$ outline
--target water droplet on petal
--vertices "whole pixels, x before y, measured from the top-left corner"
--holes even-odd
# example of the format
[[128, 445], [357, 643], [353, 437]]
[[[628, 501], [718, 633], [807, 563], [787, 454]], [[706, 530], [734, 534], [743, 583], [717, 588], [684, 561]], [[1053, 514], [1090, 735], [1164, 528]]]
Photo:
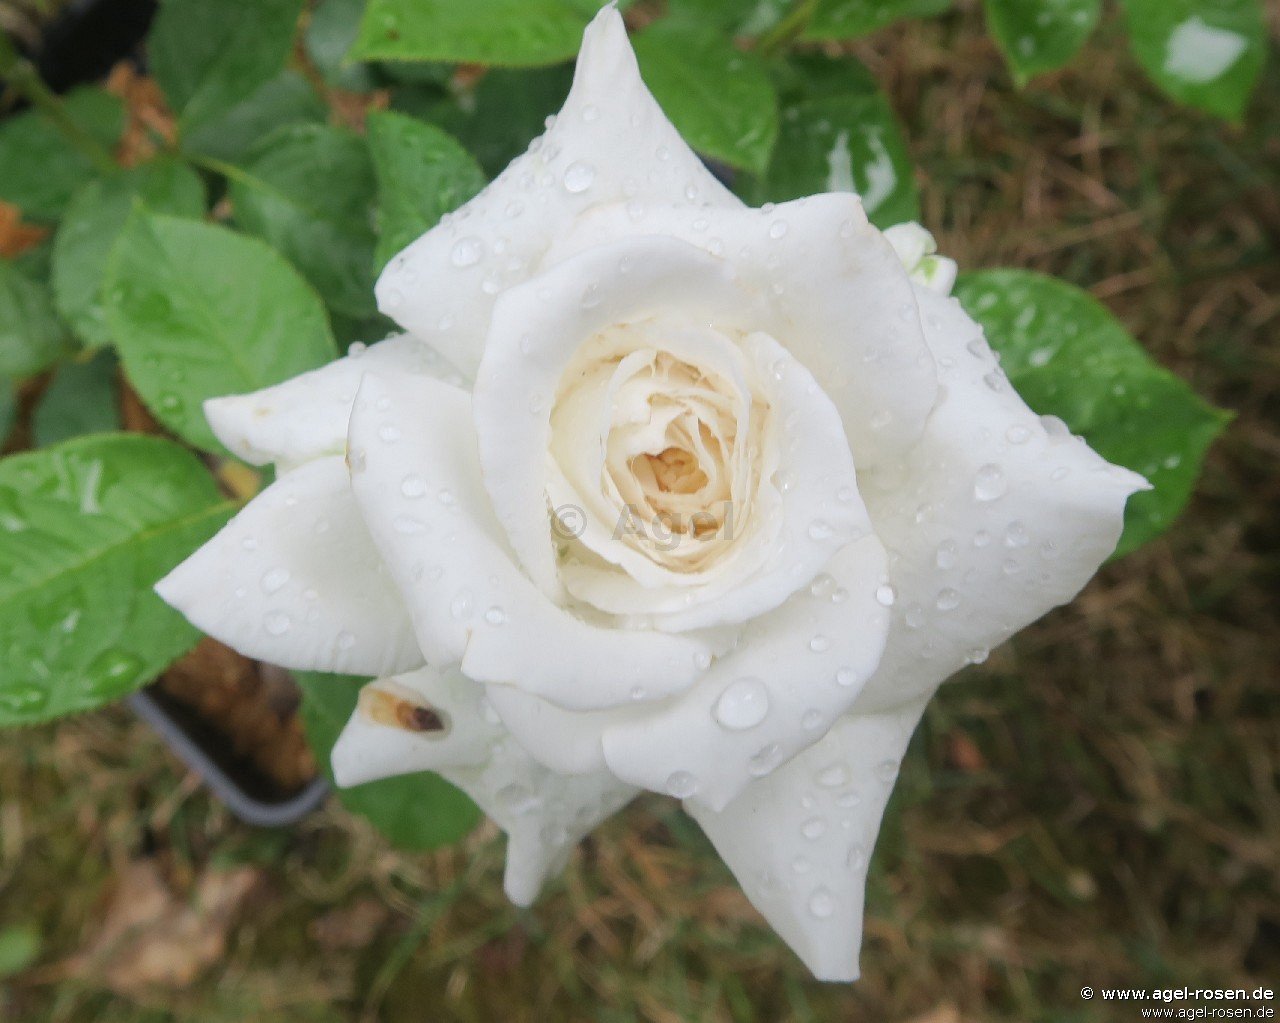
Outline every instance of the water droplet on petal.
[[996, 500], [1007, 492], [1008, 482], [1002, 469], [997, 465], [989, 463], [979, 468], [975, 476], [974, 485], [974, 495], [977, 500], [985, 502]]
[[471, 266], [479, 262], [483, 254], [483, 242], [478, 237], [470, 236], [461, 239], [455, 244], [451, 252], [451, 260], [454, 266], [461, 268]]
[[266, 631], [273, 636], [280, 636], [286, 633], [289, 629], [291, 625], [291, 620], [289, 616], [282, 612], [273, 612], [268, 614], [264, 617], [263, 624]]
[[730, 683], [716, 702], [713, 712], [716, 719], [723, 727], [732, 730], [745, 730], [754, 727], [764, 720], [768, 713], [769, 705], [768, 691], [761, 679], [745, 676]]
[[261, 587], [264, 593], [272, 594], [278, 591], [286, 585], [291, 577], [290, 572], [281, 566], [270, 570], [261, 577]]
[[818, 919], [826, 919], [832, 916], [835, 910], [835, 901], [829, 890], [824, 887], [819, 887], [811, 896], [808, 903], [808, 907], [811, 915]]
[[890, 584], [886, 583], [879, 586], [875, 592], [875, 597], [878, 603], [885, 607], [889, 607], [893, 606], [897, 598], [897, 593], [895, 587]]
[[952, 610], [958, 606], [960, 602], [960, 595], [955, 589], [949, 588], [944, 588], [937, 594], [936, 605], [939, 610], [946, 611]]
[[575, 161], [566, 168], [563, 178], [563, 186], [569, 193], [574, 194], [583, 192], [590, 188], [595, 179], [596, 173], [592, 165], [583, 161]]
[[666, 785], [667, 792], [675, 798], [684, 799], [693, 795], [697, 789], [697, 778], [688, 771], [675, 771], [667, 778]]

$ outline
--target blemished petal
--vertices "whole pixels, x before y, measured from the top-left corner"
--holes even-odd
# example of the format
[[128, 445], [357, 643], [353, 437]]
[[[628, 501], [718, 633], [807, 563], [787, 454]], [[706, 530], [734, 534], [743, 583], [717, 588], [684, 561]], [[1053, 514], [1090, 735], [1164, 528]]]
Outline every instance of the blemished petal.
[[925, 703], [916, 700], [888, 713], [842, 717], [823, 739], [770, 776], [759, 780], [719, 813], [693, 801], [685, 804], [738, 880], [745, 894], [820, 981], [852, 981], [858, 979], [867, 868], [885, 807], [906, 747]]
[[611, 771], [625, 781], [719, 810], [778, 767], [820, 739], [838, 717], [854, 703], [860, 689], [877, 667], [889, 625], [889, 611], [884, 605], [886, 556], [875, 536], [866, 536], [841, 550], [812, 585], [751, 625], [735, 650], [718, 660], [689, 692], [634, 719], [609, 725], [603, 733], [604, 756]]
[[377, 676], [410, 669], [423, 663], [400, 592], [374, 546], [355, 503], [346, 466], [339, 455], [313, 460], [280, 478], [250, 502], [221, 531], [156, 585], [156, 591], [198, 628], [247, 656], [287, 668]]
[[627, 803], [637, 791], [601, 771], [569, 777], [548, 771], [511, 738], [485, 702], [484, 688], [453, 669], [442, 671], [428, 667], [412, 673], [371, 682], [362, 689], [360, 703], [332, 751], [334, 779], [344, 787], [392, 776], [431, 769], [467, 793], [508, 836], [505, 888], [512, 901], [522, 906], [532, 903], [547, 878], [563, 868], [574, 846], [595, 826]]
[[541, 589], [554, 599], [561, 593], [548, 511], [548, 457], [552, 439], [551, 416], [562, 375], [582, 343], [600, 330], [663, 312], [677, 311], [690, 319], [746, 329], [752, 320], [753, 299], [736, 286], [730, 267], [690, 245], [674, 239], [647, 238], [596, 247], [505, 293], [496, 306], [474, 392], [475, 422], [484, 476], [496, 514], [525, 570]]
[[374, 680], [362, 687], [358, 705], [331, 751], [331, 764], [337, 785], [346, 787], [404, 774], [484, 765], [489, 758], [491, 745], [506, 736], [493, 713], [484, 714], [482, 689], [458, 671], [425, 666], [413, 672]]
[[651, 236], [681, 239], [726, 262], [742, 290], [754, 296], [761, 308], [748, 328], [771, 334], [813, 374], [840, 413], [858, 470], [895, 461], [917, 441], [938, 395], [937, 371], [923, 334], [912, 284], [893, 246], [867, 219], [859, 198], [848, 193], [826, 193], [762, 208], [681, 209], [659, 204], [615, 204], [592, 210], [563, 232], [547, 259], [548, 264], [626, 237]]
[[423, 375], [390, 379], [368, 374], [364, 378], [351, 418], [348, 456], [356, 498], [370, 532], [410, 610], [417, 638], [429, 663], [460, 666], [465, 675], [480, 682], [513, 685], [571, 710], [592, 710], [669, 696], [688, 688], [704, 668], [714, 649], [709, 640], [593, 625], [550, 602], [515, 565], [490, 510], [477, 452], [469, 394]]
[[1073, 598], [1114, 549], [1122, 531], [1127, 496], [1148, 485], [1140, 476], [1106, 462], [1057, 420], [1037, 417], [1013, 390], [981, 332], [956, 301], [919, 288], [918, 295], [929, 342], [939, 365], [944, 393], [919, 444], [901, 462], [858, 477], [878, 537], [888, 550], [895, 598], [890, 636], [881, 666], [860, 695], [854, 711], [882, 710], [927, 694], [967, 662], [981, 661], [989, 650], [1053, 608]]
[[366, 372], [422, 374], [453, 382], [458, 379], [457, 373], [434, 349], [410, 335], [398, 335], [366, 347], [354, 347], [348, 355], [322, 367], [260, 391], [210, 399], [204, 403], [204, 413], [218, 439], [235, 455], [256, 466], [275, 462], [283, 472], [313, 458], [344, 452], [350, 411], [361, 378]]
[[375, 285], [379, 308], [411, 332], [430, 341], [463, 372], [473, 376], [479, 364], [494, 297], [532, 274], [555, 236], [580, 212], [602, 202], [657, 201], [687, 207], [742, 205], [707, 170], [674, 129], [644, 85], [620, 14], [607, 6], [586, 29], [570, 95], [551, 127], [487, 187], [392, 260]]

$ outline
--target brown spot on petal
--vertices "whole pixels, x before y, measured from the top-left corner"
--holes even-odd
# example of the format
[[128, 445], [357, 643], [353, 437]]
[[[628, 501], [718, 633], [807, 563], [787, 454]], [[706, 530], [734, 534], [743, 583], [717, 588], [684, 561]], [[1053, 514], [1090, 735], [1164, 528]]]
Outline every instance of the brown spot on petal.
[[362, 690], [359, 700], [360, 711], [372, 722], [409, 731], [423, 733], [443, 733], [448, 727], [445, 715], [441, 711], [380, 687], [367, 686]]

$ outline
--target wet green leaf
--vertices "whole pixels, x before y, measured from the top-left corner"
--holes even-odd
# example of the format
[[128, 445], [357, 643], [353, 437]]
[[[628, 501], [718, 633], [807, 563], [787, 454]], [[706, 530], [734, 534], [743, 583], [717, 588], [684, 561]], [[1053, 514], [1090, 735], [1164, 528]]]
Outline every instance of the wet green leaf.
[[243, 174], [231, 176], [230, 192], [237, 224], [279, 249], [314, 286], [332, 308], [355, 318], [370, 316], [375, 310], [373, 288], [375, 234], [373, 229], [375, 190], [373, 168], [365, 141], [351, 131], [325, 125], [291, 125], [271, 133], [244, 158]]
[[984, 0], [989, 31], [1001, 49], [1018, 85], [1023, 85], [1033, 76], [1062, 67], [1076, 54], [1096, 25], [1101, 7], [1100, 0]]
[[1261, 0], [1123, 0], [1133, 50], [1150, 77], [1173, 98], [1222, 117], [1239, 120], [1265, 61], [1267, 45]]
[[[367, 818], [396, 846], [413, 851], [435, 848], [455, 842], [472, 830], [481, 817], [480, 811], [466, 795], [432, 772], [421, 773], [377, 781], [336, 792], [347, 810]], [[310, 743], [326, 775], [333, 781], [329, 764], [332, 747], [355, 708], [362, 680], [351, 677], [304, 672], [294, 674], [303, 692], [302, 715]]]
[[377, 246], [377, 265], [380, 269], [394, 255], [438, 222], [441, 216], [463, 204], [484, 187], [487, 178], [475, 161], [458, 142], [433, 125], [393, 112], [372, 112], [367, 121], [368, 139], [378, 185], [378, 219], [380, 233]]
[[872, 222], [881, 227], [919, 218], [919, 203], [912, 165], [898, 123], [888, 102], [868, 73], [852, 60], [806, 62], [797, 68], [800, 77], [783, 100], [780, 133], [773, 158], [762, 175], [735, 183], [740, 194], [754, 204], [785, 201], [824, 191], [857, 191]]
[[241, 236], [224, 227], [140, 211], [131, 216], [109, 259], [105, 290], [107, 322], [133, 385], [156, 417], [179, 436], [207, 450], [221, 450], [202, 413], [202, 402], [208, 398], [260, 389], [321, 365], [337, 355], [322, 301], [304, 279], [273, 249], [257, 239]]
[[765, 65], [758, 55], [738, 50], [723, 33], [677, 21], [660, 21], [634, 37], [633, 42], [644, 80], [669, 118], [692, 148], [705, 155], [737, 167], [760, 171], [766, 166], [778, 132], [778, 99]]
[[306, 50], [313, 63], [329, 85], [350, 91], [362, 92], [372, 90], [377, 84], [372, 70], [367, 66], [349, 59], [348, 55], [358, 35], [360, 21], [366, 5], [366, 0], [321, 0], [312, 12], [305, 35]]
[[8, 260], [0, 259], [0, 378], [20, 378], [32, 375], [46, 368], [72, 348], [71, 334], [57, 316], [49, 288], [43, 283], [29, 278]]
[[969, 313], [982, 324], [1013, 386], [1035, 412], [1058, 416], [1106, 459], [1144, 475], [1155, 488], [1130, 497], [1117, 556], [1132, 551], [1167, 528], [1186, 503], [1195, 484], [1207, 448], [1228, 423], [1230, 415], [1205, 403], [1178, 377], [1156, 364], [1113, 316], [1085, 291], [1061, 281], [1023, 270], [999, 269], [961, 275], [955, 293]]
[[87, 183], [72, 197], [54, 241], [52, 260], [52, 287], [57, 310], [88, 346], [111, 344], [101, 300], [101, 291], [108, 255], [138, 200], [152, 211], [198, 217], [205, 211], [204, 184], [193, 170], [173, 158], [161, 157], [153, 162]]
[[517, 156], [524, 152], [532, 140], [544, 131], [546, 118], [560, 110], [568, 93], [572, 77], [572, 65], [559, 65], [555, 67], [517, 70], [495, 69], [487, 72], [463, 103], [440, 100], [436, 94], [401, 90], [393, 103], [396, 107], [416, 116], [438, 124], [461, 142], [491, 177], [496, 176]]
[[577, 54], [586, 25], [604, 3], [600, 0], [369, 0], [352, 55], [362, 60], [456, 61], [501, 65], [539, 65], [565, 60]]
[[178, 118], [182, 132], [226, 113], [280, 73], [290, 52], [303, 0], [238, 0], [234, 4], [221, 0], [167, 0], [160, 8], [147, 40], [151, 71]]
[[818, 0], [814, 15], [802, 37], [807, 40], [841, 40], [863, 36], [901, 19], [930, 17], [942, 13], [951, 7], [951, 0]]
[[191, 128], [182, 139], [183, 151], [233, 163], [237, 163], [270, 132], [289, 124], [324, 123], [329, 113], [323, 101], [309, 82], [296, 72], [285, 71], [262, 86], [251, 95], [217, 118]]
[[[49, 222], [59, 218], [73, 192], [96, 174], [92, 162], [38, 111], [28, 111], [0, 122], [0, 199], [17, 205], [28, 219]], [[91, 139], [108, 151], [115, 146], [124, 129], [124, 109], [118, 98], [96, 88], [80, 88], [63, 97], [67, 112]]]
[[36, 446], [44, 447], [83, 435], [119, 430], [121, 422], [116, 356], [110, 350], [104, 349], [83, 360], [68, 361], [59, 366], [52, 381], [41, 397], [33, 415], [32, 426]]
[[0, 726], [32, 723], [98, 707], [142, 686], [196, 641], [199, 633], [152, 592], [153, 584], [225, 522], [232, 510], [197, 457], [172, 442], [157, 437], [117, 434], [76, 439], [62, 445], [0, 459], [0, 563], [7, 567], [0, 577]]

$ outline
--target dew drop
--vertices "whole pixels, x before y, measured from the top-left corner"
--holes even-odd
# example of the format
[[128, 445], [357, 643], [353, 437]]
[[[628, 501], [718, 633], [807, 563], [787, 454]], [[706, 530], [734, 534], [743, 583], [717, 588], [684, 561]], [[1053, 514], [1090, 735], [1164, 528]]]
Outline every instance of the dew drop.
[[465, 589], [458, 592], [450, 603], [450, 613], [455, 620], [463, 620], [471, 616], [473, 609], [473, 598], [470, 591]]
[[955, 589], [949, 588], [944, 588], [937, 594], [936, 605], [939, 610], [946, 611], [955, 609], [960, 604], [960, 595]]
[[835, 901], [829, 890], [824, 887], [819, 887], [811, 896], [808, 902], [809, 911], [814, 918], [821, 919], [826, 919], [831, 917], [835, 911]]
[[291, 620], [289, 616], [282, 612], [273, 612], [268, 614], [264, 617], [263, 624], [266, 631], [273, 636], [280, 636], [287, 632], [291, 625]]
[[822, 653], [828, 650], [830, 646], [830, 640], [825, 636], [821, 634], [816, 634], [809, 642], [809, 649], [815, 653]]
[[957, 544], [952, 540], [948, 539], [939, 544], [936, 553], [935, 562], [938, 568], [945, 570], [952, 568], [956, 564], [957, 556]]
[[769, 705], [768, 690], [760, 679], [752, 677], [744, 677], [731, 682], [716, 702], [713, 713], [720, 725], [731, 730], [745, 730], [754, 727], [764, 720], [768, 713]]
[[500, 626], [506, 623], [507, 619], [507, 615], [503, 608], [495, 605], [489, 608], [485, 613], [485, 620], [490, 624], [496, 626]]
[[974, 495], [977, 500], [985, 502], [996, 500], [1007, 492], [1008, 483], [1003, 471], [999, 466], [989, 462], [978, 469], [974, 481]]
[[404, 496], [408, 498], [414, 499], [422, 497], [425, 493], [427, 488], [425, 482], [422, 477], [415, 474], [411, 474], [404, 477], [401, 484], [401, 491]]
[[810, 709], [804, 713], [801, 723], [803, 728], [807, 731], [813, 731], [821, 727], [824, 719], [822, 712], [816, 709]]
[[277, 592], [287, 584], [291, 576], [289, 571], [281, 566], [268, 571], [261, 577], [261, 587], [264, 593], [273, 594]]
[[837, 684], [843, 687], [848, 687], [853, 685], [857, 679], [857, 675], [851, 667], [843, 666], [836, 671], [835, 680]]
[[847, 785], [851, 780], [851, 774], [846, 765], [841, 763], [834, 763], [823, 769], [817, 776], [817, 781], [820, 786], [827, 788], [838, 788]]
[[468, 236], [456, 242], [451, 252], [451, 261], [455, 267], [462, 268], [471, 266], [479, 262], [483, 253], [483, 242], [478, 237]]
[[785, 236], [788, 230], [788, 225], [786, 221], [782, 220], [775, 220], [770, 226], [768, 230], [768, 235], [771, 239], [778, 240]]
[[666, 781], [666, 788], [668, 793], [675, 798], [684, 799], [693, 795], [696, 791], [698, 786], [696, 777], [688, 771], [676, 771], [669, 775]]
[[820, 817], [811, 817], [804, 822], [801, 827], [801, 833], [803, 837], [809, 840], [815, 840], [822, 836], [826, 831], [827, 827], [826, 821]]
[[566, 168], [563, 177], [563, 183], [565, 190], [572, 194], [582, 193], [591, 187], [595, 179], [596, 173], [594, 168], [591, 164], [581, 161], [575, 161]]
[[1006, 431], [1005, 436], [1007, 441], [1012, 444], [1019, 445], [1028, 441], [1031, 437], [1031, 433], [1030, 429], [1022, 425], [1015, 425], [1009, 427]]
[[885, 607], [889, 607], [893, 606], [897, 598], [897, 593], [895, 588], [890, 584], [886, 583], [879, 586], [875, 592], [875, 597], [878, 603]]

